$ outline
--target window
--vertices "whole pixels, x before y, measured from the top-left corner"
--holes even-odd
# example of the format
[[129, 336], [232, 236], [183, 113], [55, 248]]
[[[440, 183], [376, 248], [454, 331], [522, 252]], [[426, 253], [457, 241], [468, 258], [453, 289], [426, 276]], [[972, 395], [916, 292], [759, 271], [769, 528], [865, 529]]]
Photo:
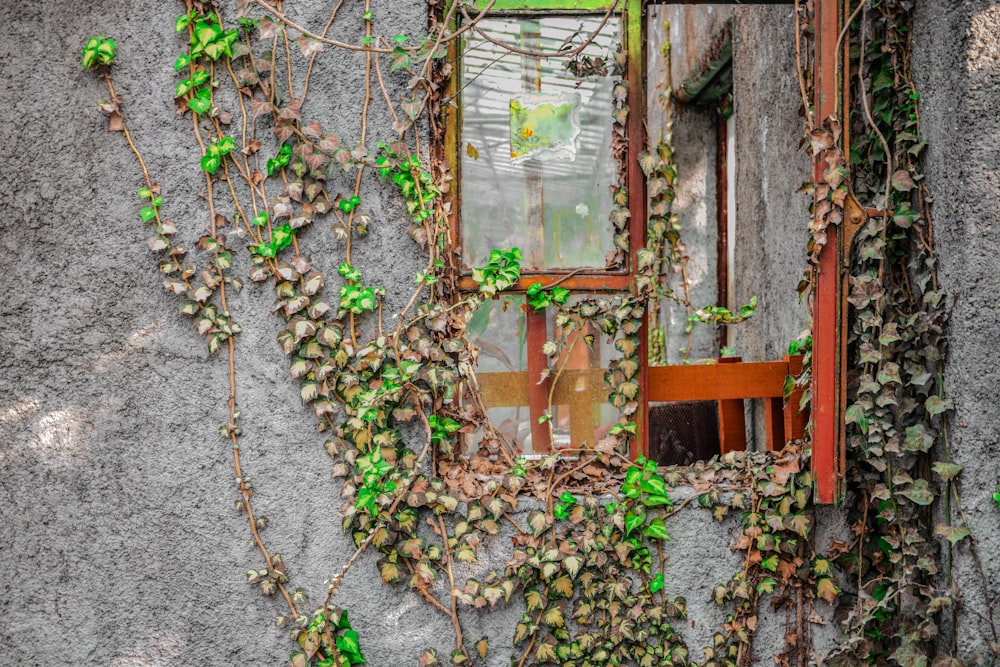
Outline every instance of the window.
[[[479, 380], [495, 425], [529, 454], [595, 440], [616, 426], [618, 411], [607, 403], [606, 374], [620, 362], [622, 351], [592, 328], [576, 326], [565, 347], [547, 356], [543, 348], [567, 326], [554, 307], [530, 307], [539, 289], [566, 289], [569, 303], [593, 298], [611, 300], [629, 290], [637, 277], [638, 257], [646, 239], [646, 183], [637, 159], [646, 146], [646, 98], [664, 92], [642, 78], [658, 46], [647, 45], [646, 22], [652, 27], [667, 4], [634, 0], [497, 0], [481, 21], [464, 14], [465, 29], [449, 94], [457, 102], [449, 112], [449, 157], [457, 185], [452, 204], [454, 246], [459, 249], [464, 266], [460, 289], [475, 291], [472, 268], [483, 264], [493, 248], [520, 247], [523, 256], [521, 281], [476, 314], [468, 329], [480, 349]], [[649, 327], [660, 322], [643, 317], [636, 340], [640, 364], [632, 378], [638, 406], [628, 417], [636, 422], [638, 448], [630, 453], [653, 453], [664, 411], [659, 408], [680, 401], [712, 401], [723, 452], [745, 440], [744, 399], [763, 399], [763, 429], [769, 446], [779, 446], [802, 429], [802, 417], [782, 410], [781, 386], [796, 360], [650, 366]], [[719, 59], [714, 48], [695, 54], [715, 61], [691, 96], [714, 101], [710, 133], [717, 167], [712, 241], [714, 304], [734, 308], [733, 264], [741, 261], [734, 244], [736, 212], [733, 116], [724, 104], [729, 59]], [[815, 115], [823, 119], [836, 109], [833, 78], [838, 54], [826, 36], [839, 34], [837, 2], [818, 0], [812, 6], [818, 40], [812, 57], [816, 87]], [[816, 300], [817, 346], [822, 336], [836, 353], [836, 297], [824, 296], [822, 285]], [[813, 457], [826, 461], [839, 446], [834, 432], [832, 445], [822, 435]], [[838, 389], [817, 391], [834, 371], [823, 366], [813, 394], [835, 402]], [[733, 340], [729, 332], [708, 342], [711, 357]], [[830, 431], [830, 419], [821, 403], [820, 432]], [[705, 411], [689, 405], [688, 419], [701, 420]], [[820, 181], [823, 173], [817, 162], [813, 180]], [[684, 10], [714, 12], [704, 6]], [[617, 43], [625, 55], [616, 59]]]
[[[570, 305], [588, 297], [609, 299], [630, 289], [635, 271], [635, 251], [645, 243], [645, 191], [636, 156], [644, 146], [641, 112], [629, 117], [626, 109], [642, 110], [642, 44], [641, 3], [574, 0], [535, 2], [500, 0], [463, 40], [459, 67], [453, 84], [459, 106], [452, 119], [457, 148], [452, 167], [459, 181], [457, 206], [453, 202], [453, 234], [464, 264], [463, 289], [476, 290], [470, 269], [485, 264], [493, 248], [519, 248], [522, 254], [521, 280], [517, 286], [477, 312], [468, 330], [480, 349], [479, 381], [494, 424], [527, 455], [598, 440], [618, 421], [619, 411], [609, 403], [605, 376], [611, 362], [622, 354], [591, 324], [574, 325], [557, 316], [556, 307], [532, 308], [537, 289], [558, 288], [551, 296]], [[545, 342], [564, 337], [567, 346], [551, 359], [544, 353]], [[636, 396], [642, 373], [635, 369]], [[644, 342], [640, 351], [643, 370], [646, 355]]]

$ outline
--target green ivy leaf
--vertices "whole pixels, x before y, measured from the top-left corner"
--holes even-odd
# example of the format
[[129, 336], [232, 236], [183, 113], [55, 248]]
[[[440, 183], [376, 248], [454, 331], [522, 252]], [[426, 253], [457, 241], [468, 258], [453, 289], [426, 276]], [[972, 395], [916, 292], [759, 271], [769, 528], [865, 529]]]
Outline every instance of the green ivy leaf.
[[845, 414], [845, 419], [846, 423], [854, 423], [858, 425], [863, 434], [867, 434], [869, 427], [865, 409], [862, 405], [855, 403], [848, 407]]
[[954, 463], [946, 462], [934, 462], [932, 469], [944, 481], [948, 481], [954, 479], [962, 471], [963, 466]]
[[175, 98], [181, 97], [188, 93], [193, 87], [193, 81], [190, 79], [186, 79], [177, 83], [175, 90]]
[[225, 155], [229, 154], [235, 147], [235, 142], [233, 138], [229, 136], [225, 136], [216, 143], [216, 146], [220, 154]]
[[664, 577], [662, 572], [658, 573], [652, 577], [649, 583], [649, 589], [651, 593], [655, 593], [661, 591], [664, 587]]
[[211, 108], [211, 94], [209, 88], [202, 88], [192, 98], [188, 100], [188, 104], [191, 110], [196, 113], [201, 114], [208, 112]]
[[930, 415], [936, 415], [944, 413], [944, 412], [954, 410], [954, 405], [951, 399], [944, 399], [938, 396], [929, 396], [925, 402], [925, 408]]
[[[660, 518], [656, 518], [643, 528], [643, 533], [648, 537], [652, 539], [665, 540], [669, 540], [671, 539], [668, 533], [664, 519]], [[626, 519], [626, 525], [628, 525], [628, 519]]]
[[221, 157], [217, 155], [207, 154], [201, 157], [200, 164], [201, 168], [206, 172], [213, 176], [221, 165]]
[[400, 46], [397, 46], [392, 49], [390, 56], [390, 71], [395, 71], [409, 67], [411, 60], [411, 56], [409, 52]]
[[938, 524], [935, 529], [936, 534], [947, 539], [953, 547], [960, 541], [970, 535], [971, 531], [966, 526], [953, 526], [945, 524]]
[[181, 32], [185, 30], [196, 15], [196, 11], [192, 10], [190, 12], [177, 18], [175, 22], [175, 32]]
[[772, 578], [768, 577], [761, 581], [756, 587], [756, 592], [760, 595], [768, 594], [773, 593], [776, 583], [776, 581]]
[[81, 64], [86, 69], [95, 69], [102, 66], [107, 66], [113, 63], [115, 56], [116, 43], [114, 39], [107, 38], [103, 35], [98, 35], [89, 38], [82, 50], [82, 59]]
[[898, 493], [907, 498], [916, 504], [924, 506], [929, 505], [933, 502], [934, 497], [926, 480], [918, 479], [913, 482], [909, 487]]
[[352, 629], [346, 629], [344, 633], [336, 638], [336, 645], [338, 650], [348, 658], [351, 665], [366, 663], [360, 651], [358, 632]]
[[625, 519], [626, 535], [631, 534], [636, 529], [643, 525], [646, 517], [645, 514], [640, 514], [632, 512], [626, 513]]

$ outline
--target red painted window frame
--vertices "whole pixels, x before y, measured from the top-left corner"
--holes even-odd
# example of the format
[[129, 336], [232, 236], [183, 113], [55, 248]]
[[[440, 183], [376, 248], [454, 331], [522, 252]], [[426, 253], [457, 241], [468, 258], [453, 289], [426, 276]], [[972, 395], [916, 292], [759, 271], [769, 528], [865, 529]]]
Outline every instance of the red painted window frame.
[[[813, 300], [813, 351], [811, 416], [812, 465], [816, 486], [816, 501], [822, 503], [835, 503], [842, 498], [846, 454], [843, 414], [846, 404], [846, 323], [848, 315], [842, 278], [843, 238], [836, 227], [827, 229], [828, 242], [820, 254]], [[848, 103], [847, 87], [841, 75], [848, 61], [847, 44], [838, 53], [838, 39], [846, 18], [847, 7], [843, 0], [814, 0], [813, 31], [813, 117], [818, 123], [833, 115], [844, 119]], [[557, 273], [523, 278], [514, 290], [521, 293], [536, 282], [546, 286], [562, 278], [564, 287], [584, 291], [611, 291], [626, 289], [636, 269], [636, 251], [645, 244], [646, 197], [645, 181], [636, 160], [629, 159], [626, 172], [630, 212], [630, 246], [632, 254], [627, 273], [615, 275], [576, 275], [567, 279]], [[628, 66], [630, 110], [644, 110], [645, 43], [644, 34], [625, 36], [632, 41]], [[640, 336], [640, 384], [639, 437], [633, 440], [629, 455], [635, 457], [648, 441], [648, 326], [644, 323]], [[457, 110], [447, 110], [448, 128], [443, 145], [444, 156], [458, 179]], [[629, 113], [627, 129], [631, 157], [645, 148], [644, 113]], [[457, 195], [453, 194], [451, 235], [453, 247], [459, 248]], [[822, 183], [826, 164], [814, 156], [812, 182]], [[681, 0], [687, 4], [708, 4], [725, 0]], [[461, 289], [472, 289], [471, 279], [461, 277]], [[452, 78], [450, 94], [457, 92]], [[544, 327], [544, 314], [537, 317]], [[538, 368], [539, 358], [531, 363]], [[628, 0], [630, 5], [640, 0]]]

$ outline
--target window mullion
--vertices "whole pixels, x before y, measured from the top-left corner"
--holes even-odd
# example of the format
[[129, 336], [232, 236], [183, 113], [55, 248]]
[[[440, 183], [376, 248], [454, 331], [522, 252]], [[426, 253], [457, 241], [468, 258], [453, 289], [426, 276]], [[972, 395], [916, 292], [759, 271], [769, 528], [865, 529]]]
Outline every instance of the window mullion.
[[547, 317], [545, 311], [536, 311], [527, 305], [526, 322], [527, 329], [526, 352], [529, 403], [529, 411], [531, 423], [532, 451], [538, 453], [551, 450], [550, 424], [538, 421], [549, 408], [548, 401], [551, 379], [551, 376], [539, 381], [547, 366], [547, 359], [542, 349], [547, 338]]

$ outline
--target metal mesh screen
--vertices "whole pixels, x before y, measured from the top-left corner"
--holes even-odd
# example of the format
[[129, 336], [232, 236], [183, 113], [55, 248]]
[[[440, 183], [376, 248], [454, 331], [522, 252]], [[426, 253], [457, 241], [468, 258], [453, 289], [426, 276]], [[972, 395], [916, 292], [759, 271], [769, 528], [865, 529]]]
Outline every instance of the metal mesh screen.
[[720, 453], [720, 444], [718, 422], [718, 410], [716, 401], [686, 401], [657, 404], [649, 407], [649, 432], [650, 436], [649, 457], [660, 465], [690, 465], [698, 461], [707, 460]]

